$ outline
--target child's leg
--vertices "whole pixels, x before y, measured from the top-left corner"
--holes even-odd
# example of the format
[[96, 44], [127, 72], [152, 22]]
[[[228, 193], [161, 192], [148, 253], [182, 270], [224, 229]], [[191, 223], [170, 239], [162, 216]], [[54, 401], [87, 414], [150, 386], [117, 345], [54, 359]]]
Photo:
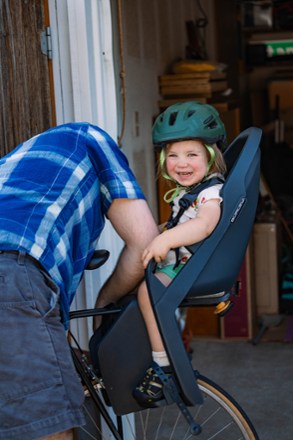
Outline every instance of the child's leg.
[[[156, 370], [158, 366], [167, 374], [171, 374], [170, 367], [170, 363], [166, 352], [163, 343], [152, 308], [146, 284], [144, 281], [139, 287], [138, 292], [138, 300], [141, 312], [145, 321], [152, 349], [153, 362], [146, 372], [144, 377], [140, 384], [134, 389], [133, 394], [134, 398], [143, 406], [150, 407], [156, 406], [156, 403], [164, 398], [163, 391], [163, 383], [158, 375]], [[156, 275], [164, 285], [170, 284], [171, 280], [165, 273], [157, 273]]]
[[[138, 293], [138, 300], [141, 312], [143, 316], [147, 329], [153, 353], [153, 359], [157, 364], [161, 366], [165, 366], [170, 365], [160, 333], [158, 328], [153, 310], [151, 304], [147, 288], [146, 282], [144, 282], [139, 286]], [[156, 275], [164, 285], [170, 284], [171, 280], [166, 274], [162, 273], [157, 273]]]

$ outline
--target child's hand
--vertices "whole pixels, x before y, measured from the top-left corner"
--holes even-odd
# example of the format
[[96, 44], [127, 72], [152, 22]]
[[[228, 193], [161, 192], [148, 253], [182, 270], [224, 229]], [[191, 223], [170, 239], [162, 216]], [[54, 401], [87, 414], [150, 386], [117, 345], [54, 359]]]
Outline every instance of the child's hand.
[[144, 268], [146, 268], [149, 262], [152, 258], [158, 263], [162, 261], [166, 258], [167, 254], [170, 249], [170, 247], [164, 233], [162, 233], [153, 240], [144, 251], [142, 255], [142, 260]]

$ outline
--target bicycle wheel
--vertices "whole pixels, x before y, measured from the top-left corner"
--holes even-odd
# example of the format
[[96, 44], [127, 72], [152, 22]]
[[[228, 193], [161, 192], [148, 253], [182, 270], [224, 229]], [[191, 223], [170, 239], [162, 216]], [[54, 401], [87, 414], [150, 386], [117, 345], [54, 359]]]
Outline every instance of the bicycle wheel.
[[[258, 440], [258, 437], [248, 417], [239, 405], [235, 402], [233, 398], [216, 384], [205, 377], [198, 374], [197, 379], [198, 384], [203, 394], [204, 400], [204, 404], [188, 408], [196, 422], [200, 424], [202, 428], [201, 433], [195, 436], [191, 434], [189, 426], [176, 405], [171, 405], [160, 408], [144, 410], [133, 415], [123, 416], [124, 436], [124, 440], [186, 440], [194, 438], [201, 440]], [[98, 432], [87, 437], [86, 432], [95, 432], [88, 426], [84, 428], [81, 435], [77, 440], [96, 439], [110, 439], [109, 435], [101, 432], [99, 423]], [[90, 425], [93, 420], [89, 420]]]
[[86, 440], [93, 439], [98, 440], [102, 439], [101, 419], [100, 415], [97, 410], [96, 406], [86, 389], [85, 394], [84, 411], [86, 419], [86, 425], [83, 426], [75, 430], [74, 436], [74, 440]]

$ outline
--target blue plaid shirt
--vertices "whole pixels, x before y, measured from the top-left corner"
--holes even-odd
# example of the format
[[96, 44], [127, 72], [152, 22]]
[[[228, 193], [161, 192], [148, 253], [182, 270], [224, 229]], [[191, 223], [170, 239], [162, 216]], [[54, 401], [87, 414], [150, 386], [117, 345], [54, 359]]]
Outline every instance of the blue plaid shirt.
[[144, 198], [142, 191], [128, 166], [127, 159], [114, 142], [102, 129], [86, 123], [71, 123], [53, 128], [21, 144], [14, 150], [0, 160], [0, 249], [25, 251], [39, 261], [60, 288], [61, 304], [65, 326], [67, 322], [69, 308], [85, 268], [95, 248], [105, 222], [105, 217], [113, 199], [124, 198]]

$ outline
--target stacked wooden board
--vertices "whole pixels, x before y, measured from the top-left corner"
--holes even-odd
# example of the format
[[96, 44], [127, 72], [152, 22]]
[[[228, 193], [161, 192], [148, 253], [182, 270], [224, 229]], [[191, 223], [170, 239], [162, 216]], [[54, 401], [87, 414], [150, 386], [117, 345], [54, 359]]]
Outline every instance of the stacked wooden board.
[[163, 99], [160, 103], [160, 107], [171, 105], [176, 102], [184, 101], [194, 99], [201, 102], [207, 102], [212, 98], [217, 96], [229, 88], [228, 87], [226, 72], [210, 71], [202, 72], [176, 73], [163, 75], [159, 77], [159, 90]]

